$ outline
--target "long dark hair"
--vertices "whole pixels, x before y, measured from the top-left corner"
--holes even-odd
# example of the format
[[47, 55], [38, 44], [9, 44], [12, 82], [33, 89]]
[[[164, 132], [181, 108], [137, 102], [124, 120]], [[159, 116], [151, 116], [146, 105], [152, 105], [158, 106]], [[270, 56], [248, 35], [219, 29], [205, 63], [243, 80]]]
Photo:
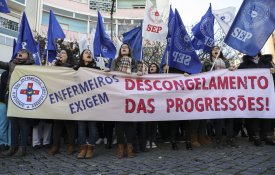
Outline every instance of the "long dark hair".
[[148, 72], [150, 74], [155, 74], [150, 72], [150, 67], [153, 65], [155, 65], [157, 69], [155, 73], [160, 73], [160, 69], [158, 65], [156, 63], [152, 63], [149, 65]]
[[72, 52], [68, 49], [63, 49], [60, 51], [64, 50], [66, 53], [68, 58], [67, 59], [66, 63], [61, 63], [63, 62], [59, 59], [57, 60], [55, 64], [57, 65], [55, 66], [60, 66], [71, 67], [75, 64], [73, 60], [73, 56]]
[[123, 57], [121, 53], [121, 50], [123, 45], [127, 45], [129, 49], [129, 52], [127, 56], [130, 57], [132, 57], [132, 52], [130, 47], [127, 43], [123, 43], [120, 48], [118, 57], [116, 58], [122, 58]]
[[[211, 48], [210, 55], [210, 59], [213, 63], [213, 58], [212, 51], [216, 48], [218, 48], [220, 50], [220, 47], [219, 46], [215, 46]], [[224, 56], [222, 51], [220, 51], [219, 56], [217, 57], [223, 59], [221, 60], [226, 60], [226, 58]]]
[[85, 65], [83, 58], [84, 52], [88, 50], [88, 51], [92, 51], [88, 49], [85, 49], [81, 52], [80, 57], [78, 64], [79, 67], [96, 67], [96, 63], [92, 54], [91, 53], [92, 59], [92, 61], [87, 64], [89, 65]]

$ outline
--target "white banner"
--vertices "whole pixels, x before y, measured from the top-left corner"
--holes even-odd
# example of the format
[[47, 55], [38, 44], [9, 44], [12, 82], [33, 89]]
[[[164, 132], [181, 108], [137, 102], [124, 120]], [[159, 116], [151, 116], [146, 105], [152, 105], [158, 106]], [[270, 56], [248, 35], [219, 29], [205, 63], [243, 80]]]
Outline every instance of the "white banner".
[[255, 69], [232, 71], [222, 70], [199, 74], [187, 77], [180, 74], [160, 74], [141, 76], [124, 74], [117, 72], [111, 72], [107, 73], [102, 71], [85, 68], [80, 68], [77, 72], [70, 68], [54, 67], [26, 66], [17, 66], [12, 75], [10, 86], [10, 97], [8, 111], [8, 116], [32, 118], [76, 120], [95, 120], [118, 121], [149, 121], [172, 120], [227, 118], [275, 118], [275, 99], [273, 79], [268, 69]]
[[162, 42], [166, 40], [167, 32], [168, 34], [168, 29], [167, 24], [163, 21], [162, 14], [162, 13], [158, 11], [158, 9], [154, 7], [154, 6], [150, 0], [146, 0], [146, 5], [145, 9], [143, 25], [142, 34], [143, 38], [153, 41], [157, 41]]

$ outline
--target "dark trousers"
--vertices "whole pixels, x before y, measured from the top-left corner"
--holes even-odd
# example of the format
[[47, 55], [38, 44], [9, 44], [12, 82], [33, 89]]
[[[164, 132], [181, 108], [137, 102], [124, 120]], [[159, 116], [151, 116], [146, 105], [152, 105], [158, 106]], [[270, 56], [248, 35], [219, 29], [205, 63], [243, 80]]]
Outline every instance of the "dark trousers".
[[12, 117], [10, 118], [11, 122], [11, 146], [17, 147], [18, 146], [27, 146], [29, 133], [30, 133], [30, 124], [31, 119], [21, 118]]
[[[136, 129], [135, 127], [135, 123], [133, 122], [116, 122], [116, 127], [117, 143], [120, 144], [129, 143], [133, 144], [134, 142]], [[126, 139], [125, 141], [125, 137], [126, 135]]]
[[214, 122], [215, 134], [215, 138], [221, 140], [222, 136], [222, 129], [225, 128], [226, 133], [226, 137], [229, 138], [233, 138], [234, 136], [233, 119], [215, 119]]
[[146, 142], [146, 122], [137, 122], [135, 123], [136, 127], [135, 125], [136, 129], [136, 134], [137, 132], [136, 136], [134, 146], [136, 149], [137, 151], [139, 147], [140, 150], [145, 150]]
[[249, 119], [246, 119], [246, 123], [248, 134], [251, 137], [255, 136], [259, 136], [263, 139], [267, 136], [273, 136], [274, 132], [274, 126], [272, 122], [274, 122], [274, 119], [264, 119], [253, 118]]
[[112, 143], [113, 129], [115, 125], [115, 122], [111, 121], [99, 121], [98, 123], [97, 121], [97, 126], [98, 134], [99, 138], [103, 138], [105, 137], [107, 138], [107, 142], [110, 143]]
[[[96, 131], [97, 133], [96, 126], [96, 122], [94, 121], [78, 121], [78, 141], [80, 145], [83, 145], [87, 143], [93, 145], [95, 145], [96, 139]], [[88, 131], [88, 137], [87, 134], [87, 129]]]
[[75, 141], [76, 129], [76, 125], [75, 121], [63, 120], [54, 120], [53, 131], [53, 144], [54, 146], [58, 146], [60, 145], [61, 135], [64, 127], [66, 130], [66, 132], [69, 146], [70, 145], [74, 145]]
[[149, 143], [154, 142], [156, 141], [157, 127], [157, 122], [146, 122], [146, 139], [150, 141], [151, 142]]
[[179, 127], [181, 123], [183, 126], [184, 132], [185, 130], [186, 141], [191, 141], [191, 130], [190, 121], [188, 120], [184, 120], [186, 121], [171, 121], [167, 122], [169, 127], [170, 138], [171, 142], [175, 142], [176, 141], [176, 137], [177, 133], [179, 131]]
[[206, 135], [206, 132], [207, 124], [206, 120], [191, 120], [190, 122], [191, 126], [191, 130], [192, 134]]

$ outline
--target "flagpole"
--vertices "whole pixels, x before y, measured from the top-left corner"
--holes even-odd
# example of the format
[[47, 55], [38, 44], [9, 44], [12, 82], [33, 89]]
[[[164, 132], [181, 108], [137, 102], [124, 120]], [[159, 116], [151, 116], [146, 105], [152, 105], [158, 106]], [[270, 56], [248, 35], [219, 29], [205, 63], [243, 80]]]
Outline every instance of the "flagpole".
[[[169, 67], [168, 62], [169, 52], [167, 48], [166, 61], [166, 66], [168, 67], [166, 72], [164, 72], [168, 74], [169, 72]], [[167, 42], [167, 44], [168, 44], [168, 43]]]
[[46, 66], [48, 66], [48, 51], [47, 49], [46, 60]]

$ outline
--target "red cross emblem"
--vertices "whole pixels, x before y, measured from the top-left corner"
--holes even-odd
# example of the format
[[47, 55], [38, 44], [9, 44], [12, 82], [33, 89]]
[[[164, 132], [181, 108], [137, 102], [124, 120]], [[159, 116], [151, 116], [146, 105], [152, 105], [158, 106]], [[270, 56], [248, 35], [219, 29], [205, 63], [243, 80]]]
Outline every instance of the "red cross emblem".
[[20, 92], [20, 94], [26, 94], [27, 96], [27, 102], [31, 102], [32, 100], [32, 95], [38, 95], [39, 94], [39, 90], [33, 90], [33, 83], [28, 83], [27, 89], [22, 89]]

